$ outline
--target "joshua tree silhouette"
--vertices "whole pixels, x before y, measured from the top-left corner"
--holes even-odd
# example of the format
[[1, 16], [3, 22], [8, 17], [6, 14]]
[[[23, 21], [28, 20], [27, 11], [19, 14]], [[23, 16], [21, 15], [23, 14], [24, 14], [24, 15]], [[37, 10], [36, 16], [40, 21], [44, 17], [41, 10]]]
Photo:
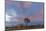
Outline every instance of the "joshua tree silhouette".
[[27, 18], [25, 18], [24, 21], [26, 25], [26, 27], [29, 22], [30, 24], [30, 20]]

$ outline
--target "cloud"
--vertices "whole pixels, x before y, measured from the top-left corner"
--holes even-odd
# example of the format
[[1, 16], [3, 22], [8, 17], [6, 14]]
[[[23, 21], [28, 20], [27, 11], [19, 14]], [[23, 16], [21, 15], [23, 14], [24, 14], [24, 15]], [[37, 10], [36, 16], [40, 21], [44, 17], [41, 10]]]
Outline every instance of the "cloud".
[[10, 17], [12, 17], [6, 14], [6, 20], [7, 22], [10, 21]]

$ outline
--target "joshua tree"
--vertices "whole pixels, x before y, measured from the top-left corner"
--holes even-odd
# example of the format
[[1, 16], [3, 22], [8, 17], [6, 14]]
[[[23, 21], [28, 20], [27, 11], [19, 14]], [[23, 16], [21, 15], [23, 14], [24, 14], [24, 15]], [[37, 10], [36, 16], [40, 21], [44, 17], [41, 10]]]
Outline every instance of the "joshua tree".
[[26, 25], [26, 27], [29, 22], [30, 24], [30, 20], [27, 18], [25, 18], [24, 21]]

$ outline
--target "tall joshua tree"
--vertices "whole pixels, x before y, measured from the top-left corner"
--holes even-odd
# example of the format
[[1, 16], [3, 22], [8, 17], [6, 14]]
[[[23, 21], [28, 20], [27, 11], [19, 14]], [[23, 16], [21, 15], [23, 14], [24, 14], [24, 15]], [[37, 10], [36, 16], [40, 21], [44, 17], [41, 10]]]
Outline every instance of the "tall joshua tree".
[[26, 27], [29, 22], [30, 24], [30, 20], [27, 18], [25, 18], [24, 21], [26, 25]]

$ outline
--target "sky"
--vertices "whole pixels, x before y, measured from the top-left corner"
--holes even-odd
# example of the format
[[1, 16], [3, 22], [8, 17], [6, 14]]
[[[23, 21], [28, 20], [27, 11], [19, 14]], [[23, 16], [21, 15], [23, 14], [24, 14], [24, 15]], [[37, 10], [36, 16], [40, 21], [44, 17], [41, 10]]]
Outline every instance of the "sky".
[[13, 26], [11, 25], [16, 26], [17, 24], [21, 24], [25, 25], [24, 21], [24, 17], [25, 19], [26, 17], [30, 19], [30, 23], [27, 25], [34, 25], [43, 24], [43, 8], [44, 4], [39, 2], [27, 2], [21, 1], [23, 2], [19, 1], [16, 1], [6, 0], [5, 6], [7, 7], [5, 7], [6, 11], [5, 9], [6, 13], [6, 26]]

